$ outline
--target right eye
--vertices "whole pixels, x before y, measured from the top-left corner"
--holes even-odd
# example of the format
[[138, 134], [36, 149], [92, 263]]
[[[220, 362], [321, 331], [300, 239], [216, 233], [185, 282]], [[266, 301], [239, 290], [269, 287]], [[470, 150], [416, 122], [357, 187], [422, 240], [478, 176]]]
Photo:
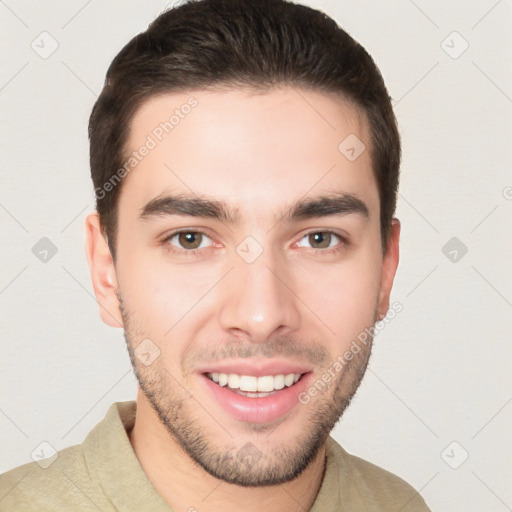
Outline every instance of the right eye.
[[208, 240], [212, 240], [204, 233], [199, 231], [189, 230], [181, 230], [170, 234], [162, 242], [170, 251], [180, 253], [186, 253], [195, 254], [196, 250], [205, 248], [214, 245], [205, 243]]

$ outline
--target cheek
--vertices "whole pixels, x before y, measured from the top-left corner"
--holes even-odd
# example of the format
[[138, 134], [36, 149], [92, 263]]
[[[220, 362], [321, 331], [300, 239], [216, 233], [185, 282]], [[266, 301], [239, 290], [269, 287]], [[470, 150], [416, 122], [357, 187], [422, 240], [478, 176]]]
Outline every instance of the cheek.
[[118, 274], [122, 288], [123, 298], [139, 324], [149, 333], [159, 336], [163, 336], [186, 315], [192, 317], [195, 308], [203, 295], [205, 295], [214, 282], [215, 272], [211, 265], [177, 265], [166, 262], [164, 258], [155, 258], [141, 253], [130, 258], [125, 258], [119, 266]]
[[324, 334], [339, 348], [340, 344], [348, 346], [353, 339], [368, 326], [373, 325], [380, 287], [380, 262], [378, 252], [366, 251], [365, 255], [360, 253], [337, 264], [318, 264], [306, 266], [302, 265], [297, 275], [298, 295], [317, 317], [311, 317]]

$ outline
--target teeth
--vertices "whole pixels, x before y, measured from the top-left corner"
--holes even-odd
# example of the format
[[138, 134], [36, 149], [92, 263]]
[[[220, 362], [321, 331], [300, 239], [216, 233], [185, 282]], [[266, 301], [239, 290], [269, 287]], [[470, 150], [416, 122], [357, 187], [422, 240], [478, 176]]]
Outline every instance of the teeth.
[[235, 388], [233, 389], [239, 388], [240, 379], [239, 375], [235, 374], [230, 374], [228, 377], [228, 386], [231, 388]]
[[258, 391], [263, 392], [269, 392], [274, 390], [275, 389], [274, 384], [274, 377], [272, 376], [262, 376], [257, 379], [257, 387]]
[[294, 382], [294, 374], [289, 374], [284, 377], [284, 382], [286, 386], [291, 386]]
[[249, 391], [253, 392], [258, 391], [258, 378], [251, 376], [242, 375], [239, 380], [239, 384], [238, 388], [243, 391]]
[[219, 379], [218, 384], [223, 387], [224, 386], [228, 383], [228, 375], [223, 373], [219, 373]]
[[285, 387], [285, 379], [284, 375], [280, 374], [282, 375], [276, 375], [274, 378], [274, 388], [277, 390], [279, 390]]
[[292, 386], [295, 383], [300, 379], [301, 374], [288, 374], [270, 375], [258, 377], [252, 376], [234, 374], [230, 374], [213, 372], [208, 374], [209, 378], [223, 387], [227, 386], [233, 389], [239, 389], [246, 392], [262, 392], [266, 393]]

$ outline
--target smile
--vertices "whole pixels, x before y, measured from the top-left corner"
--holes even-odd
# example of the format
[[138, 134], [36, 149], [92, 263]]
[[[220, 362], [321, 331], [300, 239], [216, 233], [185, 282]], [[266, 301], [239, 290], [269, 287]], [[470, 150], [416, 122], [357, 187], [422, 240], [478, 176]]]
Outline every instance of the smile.
[[295, 373], [271, 375], [267, 375], [258, 377], [254, 376], [213, 372], [205, 374], [209, 379], [217, 384], [243, 396], [248, 396], [252, 398], [269, 396], [286, 387], [290, 387], [300, 380], [302, 373]]

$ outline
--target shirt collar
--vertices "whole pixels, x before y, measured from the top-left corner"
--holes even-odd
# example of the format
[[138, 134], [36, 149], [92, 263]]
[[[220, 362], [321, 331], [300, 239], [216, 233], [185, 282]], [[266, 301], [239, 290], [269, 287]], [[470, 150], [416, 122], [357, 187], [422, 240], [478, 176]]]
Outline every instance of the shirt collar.
[[[164, 500], [149, 480], [134, 451], [127, 434], [134, 426], [136, 411], [136, 401], [112, 403], [105, 417], [88, 435], [83, 443], [84, 455], [92, 479], [97, 479], [105, 494], [120, 512], [130, 512], [134, 510], [147, 510], [167, 512], [173, 512], [173, 508]], [[344, 505], [364, 505], [359, 494], [350, 491], [356, 487], [350, 484], [351, 476], [348, 453], [329, 435], [326, 446], [326, 465], [321, 486], [310, 512], [325, 512], [346, 510], [342, 505], [342, 496]]]
[[136, 405], [135, 401], [113, 403], [103, 420], [88, 434], [83, 444], [85, 458], [92, 479], [97, 479], [105, 494], [119, 512], [133, 512], [133, 510], [146, 510], [168, 512], [173, 512], [173, 508], [164, 500], [149, 480], [134, 451], [127, 434], [133, 427], [135, 422]]

